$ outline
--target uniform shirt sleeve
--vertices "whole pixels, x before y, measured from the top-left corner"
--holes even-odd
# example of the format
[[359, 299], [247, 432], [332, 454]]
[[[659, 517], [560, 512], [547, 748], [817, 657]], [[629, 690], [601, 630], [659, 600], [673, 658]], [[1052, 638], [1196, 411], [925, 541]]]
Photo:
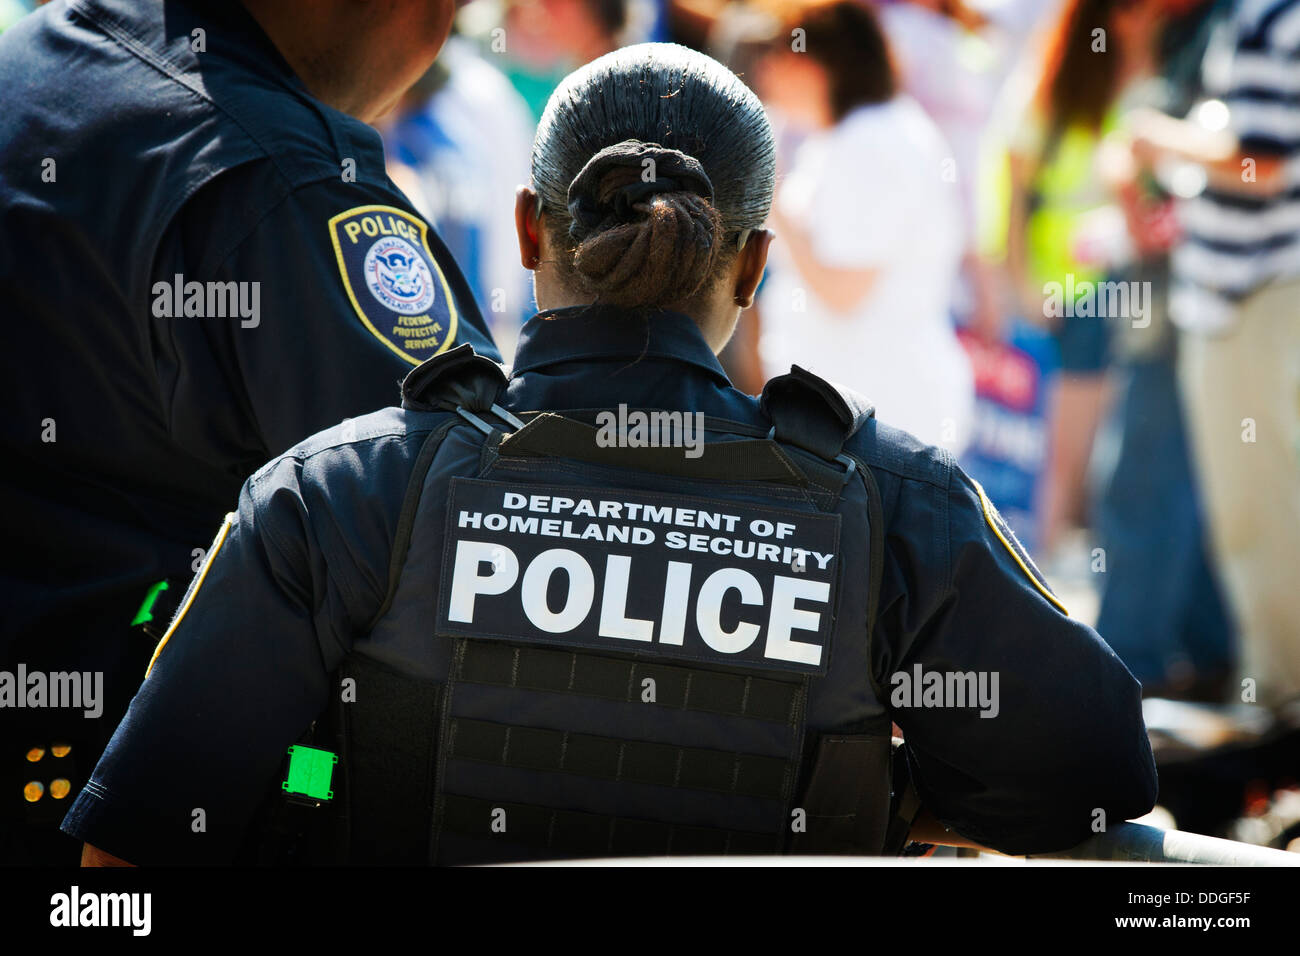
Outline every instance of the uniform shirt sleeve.
[[[400, 381], [410, 369], [435, 353], [469, 341], [479, 353], [499, 360], [498, 352], [461, 273], [438, 237], [397, 193], [372, 185], [319, 181], [285, 191], [267, 165], [225, 173], [189, 201], [163, 244], [151, 287], [152, 345], [170, 431], [179, 443], [206, 460], [244, 463], [243, 474], [309, 436], [342, 420], [400, 403]], [[204, 313], [191, 316], [190, 282], [203, 284]], [[238, 308], [231, 308], [227, 289], [239, 294]]]
[[[139, 865], [230, 862], [240, 848], [258, 805], [276, 787], [286, 751], [324, 710], [331, 689], [330, 676], [379, 603], [386, 578], [390, 529], [380, 521], [345, 531], [324, 513], [323, 492], [308, 490], [302, 473], [315, 467], [311, 458], [286, 457], [267, 466], [246, 482], [236, 512], [228, 516], [155, 655], [150, 670], [93, 775], [64, 820], [65, 832]], [[341, 501], [350, 509], [358, 503], [346, 482]], [[331, 542], [347, 533], [354, 548], [341, 549]]]
[[[886, 575], [894, 577], [893, 606], [882, 609], [882, 627], [901, 636], [876, 674], [895, 721], [904, 732], [912, 778], [923, 803], [947, 826], [974, 841], [1011, 854], [1057, 851], [1080, 843], [1102, 825], [1113, 825], [1149, 811], [1156, 798], [1156, 772], [1141, 713], [1139, 685], [1116, 655], [1092, 629], [1068, 617], [978, 486], [954, 465], [946, 494], [931, 486], [902, 495], [891, 530], [894, 558]], [[943, 706], [930, 706], [919, 692], [930, 675], [973, 674], [981, 690], [975, 703], [945, 698]], [[934, 560], [947, 568], [946, 582], [934, 579]]]

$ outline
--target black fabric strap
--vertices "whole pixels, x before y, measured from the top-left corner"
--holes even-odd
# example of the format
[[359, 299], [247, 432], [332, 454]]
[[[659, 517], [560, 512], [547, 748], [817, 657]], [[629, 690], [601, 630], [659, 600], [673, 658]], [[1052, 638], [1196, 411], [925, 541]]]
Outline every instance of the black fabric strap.
[[913, 824], [921, 808], [921, 800], [912, 782], [904, 748], [900, 745], [892, 750], [891, 758], [894, 792], [891, 817], [888, 825], [884, 853], [888, 855], [899, 855], [909, 842], [908, 838]]
[[365, 744], [349, 748], [347, 766], [351, 808], [353, 861], [419, 865], [428, 861], [429, 823], [432, 817], [436, 741], [433, 736], [441, 689], [439, 685], [406, 677], [356, 655], [345, 661], [340, 676], [355, 680], [355, 700], [345, 706], [350, 739]]
[[766, 383], [760, 397], [760, 408], [773, 426], [774, 437], [779, 441], [799, 447], [826, 461], [834, 461], [841, 452], [845, 443], [874, 413], [873, 407], [860, 395], [832, 384], [794, 364], [789, 373], [773, 378]]
[[788, 792], [793, 768], [780, 758], [638, 741], [453, 717], [451, 729], [449, 757], [530, 770], [567, 773], [622, 782], [729, 793], [760, 798], [783, 799]]
[[471, 345], [467, 343], [429, 359], [410, 371], [402, 382], [402, 408], [419, 411], [454, 410], [463, 405], [474, 411], [486, 412], [495, 404], [508, 383], [505, 373], [497, 363], [476, 353]]
[[640, 701], [645, 679], [654, 680], [655, 703], [662, 707], [789, 723], [796, 719], [803, 684], [676, 666], [577, 653], [563, 650], [477, 640], [464, 642], [456, 664], [456, 679], [467, 682], [539, 691], [560, 692], [627, 702]]
[[880, 854], [884, 848], [890, 815], [889, 785], [891, 766], [891, 739], [887, 728], [876, 734], [848, 735], [826, 735], [819, 740], [808, 788], [803, 798], [803, 808], [806, 813], [806, 832], [796, 832], [791, 841], [791, 852], [823, 854]]
[[800, 469], [776, 443], [764, 440], [740, 440], [709, 443], [706, 452], [697, 458], [687, 458], [682, 448], [662, 447], [603, 447], [597, 442], [598, 430], [581, 422], [551, 413], [542, 413], [532, 418], [525, 427], [502, 439], [499, 453], [504, 456], [560, 457], [687, 478], [760, 480], [804, 486], [809, 482]]
[[384, 600], [372, 618], [367, 628], [367, 632], [373, 629], [389, 610], [395, 595], [408, 552], [415, 519], [423, 492], [424, 482], [432, 462], [448, 431], [461, 422], [454, 418], [430, 433], [423, 444], [414, 464], [407, 486], [394, 535], [394, 541], [390, 557], [387, 588]]
[[868, 678], [877, 699], [883, 701], [889, 699], [875, 674], [874, 631], [879, 609], [879, 599], [883, 577], [885, 532], [882, 498], [871, 468], [864, 462], [854, 457], [857, 467], [856, 472], [864, 483], [868, 494], [868, 514], [870, 530], [870, 554], [866, 632], [868, 647], [868, 660], [873, 666], [868, 669]]
[[[570, 184], [567, 194], [567, 208], [573, 220], [569, 233], [572, 238], [580, 239], [610, 220], [626, 222], [633, 218], [632, 207], [654, 194], [681, 191], [693, 192], [710, 201], [714, 198], [713, 184], [699, 161], [694, 157], [675, 149], [630, 138], [603, 148], [587, 162]], [[627, 170], [621, 185], [612, 190], [602, 190], [608, 173], [615, 169]], [[654, 170], [649, 180], [643, 176], [647, 168]]]

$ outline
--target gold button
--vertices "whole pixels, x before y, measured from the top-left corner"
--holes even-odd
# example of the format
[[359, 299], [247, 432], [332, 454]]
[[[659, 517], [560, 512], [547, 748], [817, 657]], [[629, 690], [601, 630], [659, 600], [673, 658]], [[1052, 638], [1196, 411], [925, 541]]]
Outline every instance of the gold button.
[[45, 749], [38, 747], [32, 747], [26, 754], [27, 761], [32, 762], [37, 762], [41, 760], [45, 754]]
[[24, 797], [27, 802], [32, 803], [39, 801], [42, 797], [44, 793], [44, 788], [43, 784], [37, 781], [29, 781], [24, 788]]
[[69, 779], [58, 778], [51, 781], [49, 791], [52, 798], [56, 800], [60, 800], [65, 798], [69, 794], [71, 786]]
[[61, 758], [67, 755], [71, 750], [71, 746], [66, 744], [56, 744], [51, 747], [51, 752], [55, 758]]

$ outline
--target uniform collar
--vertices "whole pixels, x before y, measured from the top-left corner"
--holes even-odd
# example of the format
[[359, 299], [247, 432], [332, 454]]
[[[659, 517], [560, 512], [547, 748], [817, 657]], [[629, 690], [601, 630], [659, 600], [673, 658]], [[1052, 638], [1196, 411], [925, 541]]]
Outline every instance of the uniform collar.
[[[214, 53], [240, 61], [283, 84], [306, 93], [306, 88], [255, 19], [237, 0], [77, 0], [69, 0], [69, 6], [130, 46], [138, 53], [147, 48], [146, 57], [170, 75], [177, 76], [195, 72], [195, 59], [189, 55], [192, 26], [203, 27]], [[222, 41], [221, 34], [238, 36], [243, 43], [232, 44]]]
[[693, 319], [686, 315], [670, 311], [640, 312], [609, 306], [587, 305], [540, 312], [524, 324], [519, 337], [511, 377], [558, 363], [587, 360], [623, 360], [629, 362], [646, 358], [666, 359], [696, 366], [708, 372], [722, 385], [730, 385], [730, 380]]

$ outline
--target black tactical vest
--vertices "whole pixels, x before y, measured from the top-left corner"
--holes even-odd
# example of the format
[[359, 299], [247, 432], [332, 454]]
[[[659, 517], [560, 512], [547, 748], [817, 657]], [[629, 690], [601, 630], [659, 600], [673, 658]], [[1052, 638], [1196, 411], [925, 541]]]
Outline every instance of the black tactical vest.
[[332, 808], [314, 810], [334, 823], [330, 856], [352, 862], [465, 864], [519, 860], [679, 854], [876, 853], [899, 851], [916, 806], [901, 787], [891, 749], [891, 723], [872, 675], [871, 643], [883, 548], [879, 495], [869, 469], [841, 448], [873, 411], [800, 368], [769, 382], [760, 401], [771, 430], [706, 418], [704, 447], [692, 458], [680, 447], [635, 447], [635, 426], [613, 447], [597, 413], [532, 414], [525, 423], [496, 403], [506, 382], [498, 367], [464, 346], [412, 370], [403, 388], [407, 409], [457, 411], [423, 447], [402, 510], [387, 602], [340, 672], [351, 697], [317, 728], [313, 744], [340, 752]]

